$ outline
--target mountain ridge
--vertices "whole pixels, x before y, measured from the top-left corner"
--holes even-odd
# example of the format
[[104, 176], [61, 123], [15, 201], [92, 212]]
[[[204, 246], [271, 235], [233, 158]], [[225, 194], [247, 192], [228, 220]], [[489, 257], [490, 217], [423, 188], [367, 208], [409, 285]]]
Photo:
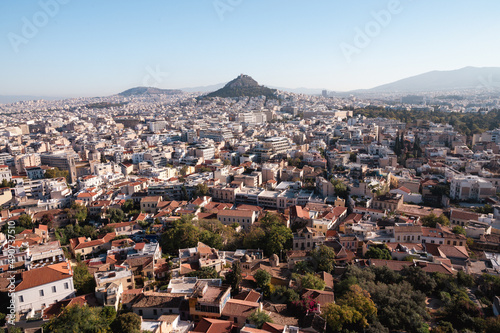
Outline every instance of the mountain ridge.
[[413, 92], [434, 91], [468, 90], [472, 89], [485, 90], [495, 90], [500, 89], [500, 67], [478, 67], [468, 66], [463, 68], [452, 70], [435, 70], [408, 77], [367, 89], [361, 89], [349, 91], [350, 93], [373, 92], [402, 92], [409, 93]]
[[119, 93], [118, 94], [118, 95], [126, 97], [132, 96], [149, 95], [171, 95], [183, 93], [183, 91], [178, 89], [163, 89], [152, 87], [147, 87], [139, 86], [137, 87], [131, 88]]
[[248, 75], [241, 74], [234, 79], [230, 81], [223, 87], [215, 91], [208, 93], [202, 97], [220, 97], [224, 98], [229, 97], [241, 97], [245, 96], [250, 97], [266, 96], [268, 98], [276, 98], [275, 91], [276, 93], [276, 89], [272, 89], [264, 86], [259, 85], [258, 82]]

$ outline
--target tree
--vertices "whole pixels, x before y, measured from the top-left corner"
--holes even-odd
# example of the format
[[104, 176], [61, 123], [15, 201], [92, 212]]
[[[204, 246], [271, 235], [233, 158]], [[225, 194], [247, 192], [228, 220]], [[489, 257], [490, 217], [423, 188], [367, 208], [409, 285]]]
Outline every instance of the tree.
[[479, 318], [481, 316], [481, 312], [479, 308], [471, 301], [468, 298], [454, 297], [448, 306], [446, 307], [444, 319], [449, 322], [453, 323], [454, 328], [459, 330], [468, 329], [476, 330], [476, 318]]
[[331, 182], [334, 187], [335, 193], [335, 194], [340, 197], [344, 199], [347, 199], [348, 195], [349, 195], [350, 191], [349, 187], [340, 180], [338, 179], [333, 179], [332, 177]]
[[305, 289], [303, 288], [318, 290], [324, 290], [325, 286], [325, 281], [311, 273], [308, 273], [304, 275], [292, 274], [292, 278], [298, 283], [299, 289]]
[[425, 293], [430, 293], [436, 288], [437, 284], [435, 280], [423, 271], [420, 267], [414, 266], [405, 266], [401, 271], [401, 275], [416, 289], [421, 291]]
[[54, 178], [58, 178], [62, 177], [66, 178], [67, 183], [68, 182], [70, 181], [69, 172], [68, 170], [60, 170], [60, 169], [56, 167], [46, 170], [46, 171], [44, 175], [45, 178], [49, 178], [53, 179]]
[[430, 214], [421, 218], [422, 225], [427, 227], [436, 228], [438, 223], [444, 226], [446, 226], [450, 225], [450, 222], [448, 218], [442, 214], [438, 217], [433, 213]]
[[311, 256], [313, 260], [313, 263], [316, 267], [316, 271], [319, 272], [324, 271], [328, 273], [332, 272], [334, 268], [336, 255], [333, 248], [323, 245], [320, 246], [311, 251]]
[[73, 203], [70, 209], [65, 210], [67, 214], [69, 219], [76, 219], [79, 224], [82, 224], [87, 218], [88, 214], [88, 210], [86, 206], [78, 204], [79, 203]]
[[274, 292], [272, 293], [270, 298], [273, 303], [288, 303], [297, 301], [300, 299], [299, 295], [294, 289], [285, 287], [286, 286], [284, 286], [279, 285], [274, 288]]
[[293, 235], [290, 229], [282, 223], [277, 215], [269, 213], [266, 213], [265, 217], [261, 221], [262, 228], [264, 232], [264, 237], [263, 241], [264, 243], [259, 246], [263, 248], [266, 255], [270, 256], [274, 254], [280, 255], [281, 251], [287, 249], [291, 248], [293, 239]]
[[127, 313], [123, 313], [116, 317], [116, 318], [111, 325], [113, 332], [132, 333], [140, 333], [141, 323], [141, 317], [133, 312], [129, 312]]
[[392, 258], [391, 254], [389, 250], [385, 244], [379, 245], [375, 245], [375, 244], [370, 246], [369, 250], [366, 252], [365, 257], [367, 258], [380, 259], [391, 260]]
[[303, 261], [296, 262], [293, 269], [294, 272], [300, 274], [304, 274], [314, 272], [314, 264], [310, 262], [312, 261], [306, 260], [301, 260]]
[[109, 327], [110, 323], [106, 314], [107, 310], [103, 315], [103, 308], [76, 305], [72, 305], [63, 309], [60, 315], [51, 319], [50, 321], [43, 325], [43, 331], [46, 332], [56, 333], [77, 332], [88, 333], [105, 332], [109, 332]]
[[262, 289], [270, 283], [271, 279], [271, 274], [264, 270], [260, 269], [259, 268], [253, 276], [256, 282], [258, 287]]
[[22, 214], [21, 216], [20, 214], [18, 221], [18, 225], [26, 229], [31, 229], [33, 228], [33, 224], [31, 216], [28, 214]]
[[359, 285], [352, 285], [349, 289], [349, 291], [337, 302], [341, 305], [346, 305], [352, 307], [362, 314], [365, 322], [362, 326], [366, 326], [368, 322], [367, 319], [373, 318], [377, 314], [377, 310], [374, 303], [371, 298], [370, 294], [366, 290], [362, 289]]
[[341, 331], [344, 327], [351, 331], [351, 330], [360, 331], [368, 326], [370, 321], [374, 319], [377, 313], [377, 309], [368, 292], [357, 285], [352, 285], [347, 293], [335, 303], [328, 303], [323, 310], [323, 316], [332, 330], [337, 331]]
[[455, 226], [454, 228], [453, 226], [452, 232], [456, 234], [459, 234], [466, 235], [466, 233], [465, 229], [461, 226]]
[[205, 266], [207, 267], [202, 267], [201, 269], [191, 272], [188, 273], [184, 276], [191, 277], [196, 277], [199, 279], [215, 279], [219, 278], [219, 275], [217, 271], [213, 267]]
[[397, 156], [401, 155], [401, 143], [399, 137], [399, 136], [397, 133], [396, 135], [394, 148], [394, 152], [396, 155]]
[[172, 226], [172, 228], [170, 228], [165, 232], [162, 235], [160, 242], [163, 251], [168, 252], [174, 252], [178, 250], [178, 249], [194, 247], [196, 246], [199, 240], [199, 229], [191, 222], [175, 221]]
[[206, 183], [201, 183], [197, 185], [196, 184], [196, 189], [195, 196], [198, 197], [205, 196], [207, 195], [209, 191], [208, 187]]
[[224, 159], [223, 161], [223, 165], [228, 166], [226, 165], [231, 165], [231, 161], [228, 159]]
[[112, 208], [108, 210], [108, 216], [109, 218], [111, 223], [117, 223], [121, 222], [125, 219], [125, 215], [123, 211], [121, 209], [117, 208]]
[[407, 281], [396, 284], [389, 284], [368, 282], [365, 286], [370, 295], [377, 307], [377, 316], [381, 324], [387, 327], [391, 330], [404, 330], [410, 332], [416, 332], [423, 326], [428, 316], [425, 303], [426, 296], [419, 291], [415, 291]]
[[243, 244], [244, 248], [249, 249], [254, 249], [262, 247], [262, 244], [264, 244], [266, 235], [264, 230], [260, 227], [255, 225], [253, 225], [250, 229], [245, 235], [245, 236], [243, 240]]
[[226, 282], [231, 285], [231, 294], [236, 296], [239, 292], [239, 286], [241, 282], [242, 278], [242, 274], [241, 265], [239, 261], [234, 261], [232, 265], [232, 268], [230, 272], [226, 274]]
[[272, 323], [273, 323], [272, 319], [268, 314], [263, 311], [255, 310], [248, 318], [248, 320], [255, 325], [258, 329], [262, 328], [263, 324], [267, 322]]
[[73, 270], [73, 278], [75, 290], [76, 290], [78, 295], [88, 294], [89, 293], [93, 293], [96, 285], [93, 275], [88, 271], [88, 267], [84, 263], [80, 262]]
[[188, 170], [188, 166], [185, 165], [181, 168], [180, 173], [182, 176], [186, 176]]
[[422, 149], [420, 145], [420, 140], [418, 136], [419, 135], [415, 135], [415, 138], [413, 146], [414, 156], [418, 158], [422, 156]]
[[52, 229], [53, 225], [53, 215], [47, 213], [43, 215], [41, 220], [40, 223], [40, 224], [45, 225], [50, 229]]
[[128, 214], [130, 211], [134, 210], [135, 207], [134, 202], [132, 199], [127, 199], [123, 205], [122, 204], [122, 209], [124, 213]]

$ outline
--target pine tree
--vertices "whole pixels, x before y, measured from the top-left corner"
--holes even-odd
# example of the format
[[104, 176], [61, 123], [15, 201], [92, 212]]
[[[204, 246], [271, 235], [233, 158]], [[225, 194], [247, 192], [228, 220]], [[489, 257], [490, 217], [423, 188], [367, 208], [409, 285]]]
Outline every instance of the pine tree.
[[399, 138], [399, 135], [396, 135], [395, 142], [394, 151], [397, 156], [399, 156], [401, 154], [401, 150]]

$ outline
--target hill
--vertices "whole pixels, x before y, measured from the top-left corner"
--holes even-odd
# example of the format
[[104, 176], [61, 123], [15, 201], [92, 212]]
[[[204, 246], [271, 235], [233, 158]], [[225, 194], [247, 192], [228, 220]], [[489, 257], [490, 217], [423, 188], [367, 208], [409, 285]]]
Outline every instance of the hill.
[[208, 94], [204, 97], [240, 97], [244, 96], [251, 97], [265, 96], [268, 98], [276, 98], [275, 91], [276, 93], [276, 89], [271, 89], [264, 86], [259, 85], [254, 79], [247, 75], [241, 74], [236, 78], [228, 83], [222, 88]]
[[152, 87], [135, 87], [122, 92], [118, 94], [118, 95], [126, 97], [132, 96], [149, 95], [171, 95], [184, 93], [180, 90], [174, 89], [163, 89]]
[[475, 67], [466, 67], [457, 70], [441, 71], [433, 71], [410, 77], [369, 89], [365, 90], [358, 90], [355, 92], [408, 92], [431, 91], [471, 90], [469, 89], [488, 90], [500, 90], [500, 67], [485, 67], [481, 68]]

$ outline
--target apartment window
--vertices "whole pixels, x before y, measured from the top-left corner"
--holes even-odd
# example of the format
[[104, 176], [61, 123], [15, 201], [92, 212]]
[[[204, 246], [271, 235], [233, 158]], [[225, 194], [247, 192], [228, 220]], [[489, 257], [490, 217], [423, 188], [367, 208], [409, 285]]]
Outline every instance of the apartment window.
[[52, 292], [55, 293], [56, 291], [56, 286], [52, 286]]
[[64, 287], [65, 289], [69, 289], [69, 285], [66, 281], [66, 283], [64, 283]]
[[44, 292], [43, 289], [38, 291], [40, 292], [39, 293], [42, 298], [44, 296]]
[[22, 295], [20, 296], [19, 297], [19, 301], [20, 303], [24, 302], [24, 299]]

